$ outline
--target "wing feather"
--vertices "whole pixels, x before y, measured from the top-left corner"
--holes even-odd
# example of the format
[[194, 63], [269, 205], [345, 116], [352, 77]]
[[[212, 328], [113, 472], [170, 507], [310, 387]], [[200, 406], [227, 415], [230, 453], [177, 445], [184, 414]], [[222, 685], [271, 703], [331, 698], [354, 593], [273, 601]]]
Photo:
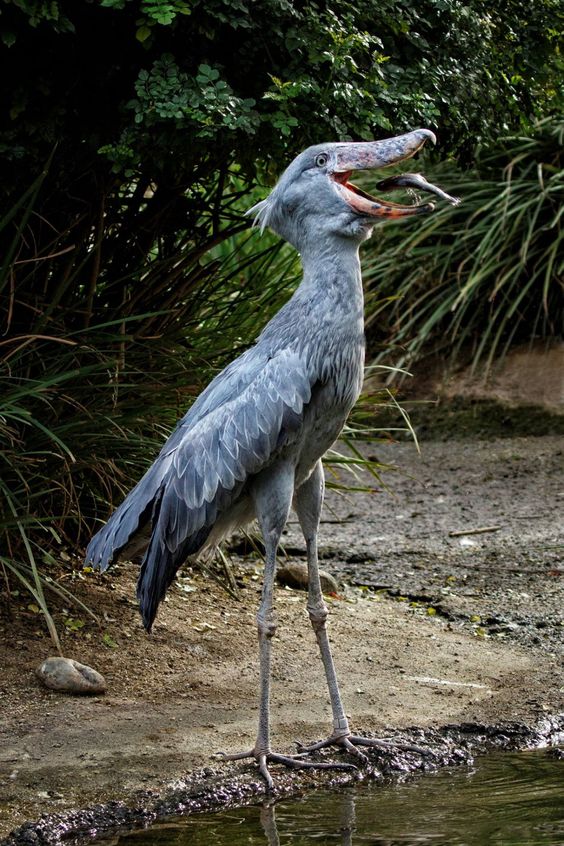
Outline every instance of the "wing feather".
[[[86, 551], [86, 562], [103, 571], [115, 561], [123, 550], [127, 550], [137, 535], [145, 534], [145, 528], [153, 517], [158, 496], [177, 454], [179, 446], [191, 429], [211, 412], [239, 395], [260, 373], [268, 360], [268, 355], [258, 347], [253, 347], [231, 363], [206, 387], [168, 438], [155, 461], [139, 482], [130, 492], [102, 529], [93, 537]], [[197, 496], [195, 488], [190, 491], [189, 499], [196, 506]], [[198, 480], [195, 475], [192, 480], [196, 484]]]
[[[232, 506], [244, 489], [247, 480], [274, 461], [282, 448], [296, 438], [303, 421], [303, 412], [311, 397], [311, 384], [305, 364], [299, 355], [289, 350], [282, 350], [270, 357], [259, 356], [259, 364], [246, 354], [231, 365], [206, 389], [170, 437], [153, 466], [104, 527], [92, 540], [87, 551], [87, 560], [104, 569], [115, 559], [142, 525], [150, 520], [151, 538], [143, 560], [138, 586], [138, 594], [146, 627], [151, 627], [158, 606], [179, 567], [188, 555], [196, 553], [204, 544], [218, 516]], [[241, 373], [250, 362], [250, 374]]]

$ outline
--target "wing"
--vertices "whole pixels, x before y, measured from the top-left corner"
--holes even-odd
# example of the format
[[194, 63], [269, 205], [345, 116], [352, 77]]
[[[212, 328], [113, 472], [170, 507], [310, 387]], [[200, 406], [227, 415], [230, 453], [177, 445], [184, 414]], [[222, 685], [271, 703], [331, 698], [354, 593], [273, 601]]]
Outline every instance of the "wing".
[[[241, 394], [268, 362], [268, 354], [261, 354], [254, 346], [217, 375], [196, 400], [166, 441], [153, 464], [112, 515], [106, 524], [91, 540], [86, 551], [86, 563], [104, 571], [119, 558], [120, 553], [133, 545], [139, 536], [145, 534], [145, 528], [150, 521], [156, 497], [168, 473], [175, 451], [182, 443], [191, 427], [212, 411]], [[141, 538], [140, 548], [144, 549], [148, 543]]]
[[193, 415], [189, 412], [162, 450], [157, 460], [158, 470], [145, 482], [153, 467], [140, 484], [151, 500], [140, 499], [135, 488], [121, 507], [131, 500], [113, 539], [108, 536], [98, 549], [94, 537], [88, 551], [94, 564], [107, 566], [124, 545], [125, 521], [151, 520], [151, 538], [143, 562], [138, 585], [138, 595], [145, 624], [150, 629], [158, 606], [179, 567], [187, 556], [198, 551], [204, 543], [219, 514], [227, 510], [241, 493], [248, 478], [269, 465], [286, 445], [296, 438], [301, 428], [304, 408], [311, 398], [311, 383], [303, 360], [291, 350], [281, 350], [271, 357], [262, 359], [250, 378], [243, 378], [235, 367], [226, 378], [241, 390], [227, 390], [225, 382], [220, 382], [221, 402], [214, 401], [212, 390], [207, 393]]

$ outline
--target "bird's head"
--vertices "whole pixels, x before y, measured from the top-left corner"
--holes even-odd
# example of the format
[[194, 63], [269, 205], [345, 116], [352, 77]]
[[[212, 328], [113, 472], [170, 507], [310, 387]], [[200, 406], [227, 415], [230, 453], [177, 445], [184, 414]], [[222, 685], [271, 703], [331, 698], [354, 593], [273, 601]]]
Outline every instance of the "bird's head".
[[321, 144], [310, 147], [298, 155], [287, 168], [268, 197], [249, 210], [248, 214], [254, 216], [256, 224], [263, 228], [267, 226], [300, 250], [308, 238], [318, 239], [325, 234], [342, 236], [361, 241], [370, 236], [374, 226], [378, 221], [431, 212], [435, 206], [431, 203], [404, 206], [378, 199], [364, 192], [349, 181], [353, 171], [384, 168], [410, 158], [430, 139], [434, 144], [436, 139], [430, 130], [418, 129], [396, 137], [370, 142], [344, 142]]

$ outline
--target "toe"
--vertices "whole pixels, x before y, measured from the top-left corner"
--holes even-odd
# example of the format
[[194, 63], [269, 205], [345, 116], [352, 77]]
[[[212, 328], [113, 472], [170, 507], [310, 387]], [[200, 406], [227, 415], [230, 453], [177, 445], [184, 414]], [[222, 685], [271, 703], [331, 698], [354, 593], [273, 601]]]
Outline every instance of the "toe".
[[259, 770], [261, 774], [265, 780], [268, 791], [274, 791], [274, 783], [267, 766], [267, 755], [260, 755], [258, 761], [259, 766]]
[[352, 741], [347, 738], [343, 738], [340, 744], [351, 754], [364, 764], [368, 763], [368, 759], [366, 755], [359, 750]]
[[254, 757], [254, 750], [244, 751], [246, 752], [237, 753], [233, 753], [217, 752], [216, 755], [222, 759], [228, 761], [241, 760]]

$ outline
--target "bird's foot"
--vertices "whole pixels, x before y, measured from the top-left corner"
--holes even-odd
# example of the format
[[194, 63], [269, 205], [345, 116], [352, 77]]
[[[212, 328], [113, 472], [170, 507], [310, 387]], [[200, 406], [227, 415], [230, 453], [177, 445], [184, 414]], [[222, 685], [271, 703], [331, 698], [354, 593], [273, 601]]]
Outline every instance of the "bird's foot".
[[388, 741], [349, 734], [342, 734], [334, 733], [324, 740], [307, 746], [297, 741], [298, 755], [305, 755], [330, 746], [337, 746], [355, 756], [361, 764], [368, 764], [368, 757], [357, 747], [361, 746], [375, 748], [390, 753], [401, 751], [411, 752], [424, 756], [433, 755], [430, 751], [414, 744], [397, 741]]
[[258, 765], [259, 771], [265, 780], [269, 791], [274, 789], [274, 783], [268, 767], [269, 763], [278, 764], [282, 764], [288, 767], [296, 769], [325, 769], [348, 770], [356, 770], [355, 766], [351, 764], [341, 763], [307, 761], [301, 755], [308, 754], [310, 750], [304, 750], [304, 752], [297, 755], [289, 756], [276, 753], [270, 751], [266, 752], [260, 752], [255, 749], [239, 753], [232, 754], [218, 753], [223, 760], [242, 760], [248, 758], [254, 758]]

